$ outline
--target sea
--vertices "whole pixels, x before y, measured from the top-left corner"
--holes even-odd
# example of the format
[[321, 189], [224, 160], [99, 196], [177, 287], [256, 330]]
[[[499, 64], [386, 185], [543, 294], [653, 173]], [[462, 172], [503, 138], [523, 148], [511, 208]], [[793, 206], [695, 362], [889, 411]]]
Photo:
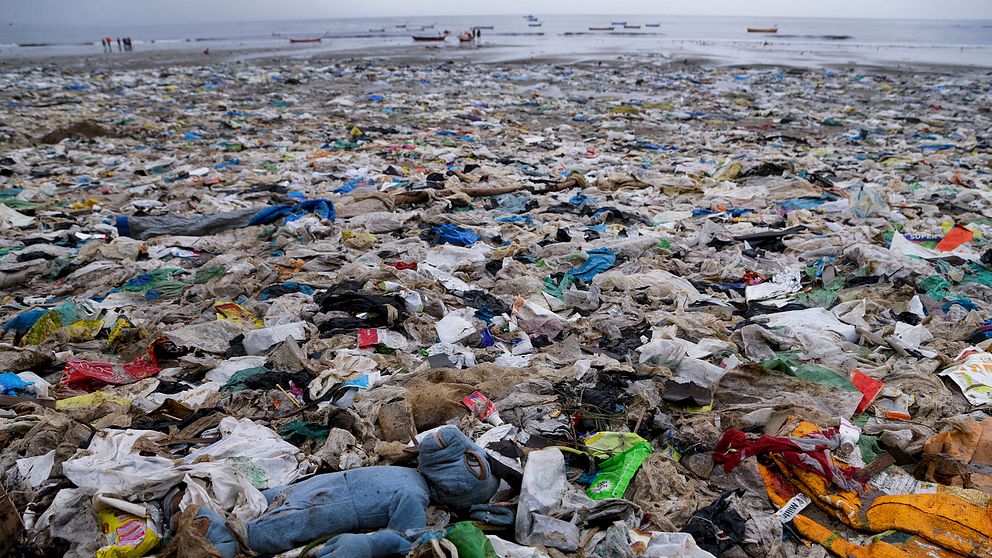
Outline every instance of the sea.
[[[653, 55], [674, 60], [703, 58], [715, 64], [769, 64], [816, 65], [853, 63], [888, 66], [953, 65], [992, 68], [992, 21], [907, 20], [629, 15], [522, 15], [514, 16], [441, 16], [257, 21], [92, 27], [88, 28], [9, 25], [0, 28], [0, 60], [22, 58], [39, 59], [64, 56], [102, 56], [101, 37], [132, 37], [134, 51], [187, 51], [244, 52], [246, 57], [278, 54], [303, 58], [327, 52], [348, 52], [372, 55], [407, 50], [476, 48], [491, 62], [537, 59], [599, 60], [630, 55]], [[481, 40], [461, 45], [455, 35], [480, 26]], [[438, 36], [450, 33], [443, 43], [416, 43], [412, 36]], [[748, 27], [778, 30], [774, 33], [748, 32]], [[317, 39], [321, 42], [291, 43], [289, 39]], [[111, 56], [130, 54], [117, 52], [116, 41]]]

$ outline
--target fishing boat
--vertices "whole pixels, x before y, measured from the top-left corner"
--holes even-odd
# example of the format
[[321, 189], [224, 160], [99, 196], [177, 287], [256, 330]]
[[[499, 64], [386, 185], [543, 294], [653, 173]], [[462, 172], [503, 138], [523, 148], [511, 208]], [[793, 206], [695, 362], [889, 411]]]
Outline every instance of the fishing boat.
[[658, 23], [649, 23], [644, 25], [646, 26], [644, 27], [652, 28], [656, 28], [660, 27], [660, 24]]
[[319, 36], [314, 38], [304, 38], [296, 39], [290, 38], [289, 41], [291, 43], [320, 43], [322, 39]]
[[385, 32], [385, 28], [379, 28], [377, 29], [369, 29], [368, 32], [373, 33], [381, 33]]
[[415, 42], [443, 42], [450, 33], [450, 31], [446, 30], [442, 34], [438, 35], [430, 35], [426, 36], [422, 35], [413, 35], [412, 37]]
[[459, 41], [463, 43], [470, 42], [475, 38], [471, 32], [466, 31], [461, 33], [457, 36]]
[[641, 27], [641, 25], [624, 25], [624, 29], [640, 29]]
[[612, 27], [588, 27], [589, 31], [612, 31], [615, 29]]
[[542, 25], [541, 21], [536, 23], [529, 23], [528, 26], [531, 27], [541, 27]]
[[476, 26], [478, 29], [483, 30], [493, 30], [494, 28], [495, 27], [491, 25], [489, 26]]
[[405, 29], [407, 26], [407, 24], [398, 24], [394, 26], [394, 27], [398, 29]]
[[611, 22], [612, 25], [617, 26], [624, 26], [628, 23], [626, 21], [622, 21], [620, 22]]
[[751, 27], [747, 27], [747, 33], [778, 33], [778, 27], [761, 28]]

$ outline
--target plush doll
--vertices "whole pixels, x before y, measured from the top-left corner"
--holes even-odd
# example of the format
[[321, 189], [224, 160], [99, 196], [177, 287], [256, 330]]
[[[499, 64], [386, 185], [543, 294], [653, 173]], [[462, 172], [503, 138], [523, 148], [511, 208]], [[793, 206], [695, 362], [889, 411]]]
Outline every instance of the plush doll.
[[429, 503], [484, 513], [489, 509], [486, 505], [498, 489], [500, 481], [493, 473], [484, 451], [455, 427], [444, 427], [427, 436], [420, 444], [417, 469], [392, 466], [368, 467], [315, 476], [290, 486], [273, 488], [263, 492], [269, 504], [266, 512], [258, 518], [243, 524], [228, 522], [205, 509], [198, 511], [197, 520], [207, 520], [206, 538], [224, 558], [232, 558], [239, 554], [274, 554], [295, 548], [330, 535], [336, 535], [310, 554], [319, 558], [375, 558], [406, 554], [411, 548], [410, 536], [415, 536], [426, 529], [426, 510]]

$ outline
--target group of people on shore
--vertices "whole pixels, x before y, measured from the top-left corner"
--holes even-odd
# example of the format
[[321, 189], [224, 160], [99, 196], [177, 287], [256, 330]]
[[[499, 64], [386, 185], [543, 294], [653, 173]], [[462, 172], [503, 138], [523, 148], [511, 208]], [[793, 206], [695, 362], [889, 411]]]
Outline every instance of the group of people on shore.
[[[133, 50], [132, 38], [128, 37], [121, 38], [119, 36], [116, 40], [118, 52], [129, 51]], [[101, 40], [104, 52], [110, 53], [113, 52], [113, 41], [110, 37], [106, 37]]]

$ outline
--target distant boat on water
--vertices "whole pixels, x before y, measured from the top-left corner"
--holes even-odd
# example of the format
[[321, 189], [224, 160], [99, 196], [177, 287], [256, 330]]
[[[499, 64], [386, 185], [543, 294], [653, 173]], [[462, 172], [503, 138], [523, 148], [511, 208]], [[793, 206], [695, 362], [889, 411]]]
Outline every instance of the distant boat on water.
[[628, 23], [626, 21], [622, 21], [620, 22], [611, 22], [612, 25], [617, 26], [624, 26]]
[[612, 27], [588, 27], [589, 31], [612, 31], [615, 29]]
[[446, 30], [443, 34], [435, 35], [430, 35], [426, 36], [422, 35], [413, 35], [412, 37], [415, 42], [443, 42], [450, 33], [451, 32]]
[[290, 38], [289, 41], [291, 43], [321, 43], [321, 37], [317, 37], [315, 38], [306, 38], [296, 39]]
[[407, 24], [398, 24], [394, 26], [396, 27], [394, 28], [401, 29], [405, 29], [407, 26]]
[[660, 27], [660, 24], [658, 23], [648, 23], [644, 25], [646, 26], [644, 27], [655, 28]]
[[536, 23], [528, 23], [529, 27], [541, 27], [542, 25], [541, 21]]
[[493, 30], [494, 28], [494, 26], [490, 25], [488, 26], [476, 26], [476, 28], [483, 30]]
[[641, 27], [641, 25], [624, 25], [624, 28], [627, 29], [640, 29]]
[[777, 27], [762, 28], [752, 27], [747, 27], [747, 33], [777, 33], [778, 31]]
[[368, 32], [373, 33], [380, 33], [385, 32], [385, 28], [379, 28], [377, 29], [369, 29]]

